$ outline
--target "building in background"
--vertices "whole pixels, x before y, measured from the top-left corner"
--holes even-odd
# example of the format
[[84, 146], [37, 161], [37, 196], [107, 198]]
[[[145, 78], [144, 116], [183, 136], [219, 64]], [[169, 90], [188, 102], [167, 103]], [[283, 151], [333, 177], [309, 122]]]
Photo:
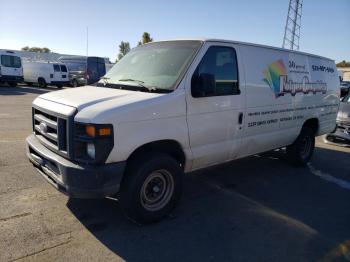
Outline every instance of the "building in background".
[[337, 68], [339, 73], [339, 74], [341, 78], [341, 81], [350, 81], [350, 67], [339, 67]]

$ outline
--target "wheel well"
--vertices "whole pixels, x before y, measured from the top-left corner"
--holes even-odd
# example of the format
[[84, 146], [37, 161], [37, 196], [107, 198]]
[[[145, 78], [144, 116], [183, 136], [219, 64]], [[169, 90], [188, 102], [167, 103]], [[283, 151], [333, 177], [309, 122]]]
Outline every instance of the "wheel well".
[[317, 131], [318, 133], [319, 126], [319, 122], [317, 118], [311, 118], [304, 122], [303, 127], [307, 127], [305, 126], [312, 128], [312, 129], [316, 135]]
[[144, 154], [150, 152], [156, 152], [165, 153], [171, 156], [179, 162], [182, 168], [184, 168], [185, 162], [185, 155], [180, 144], [176, 141], [172, 140], [159, 140], [161, 141], [156, 141], [145, 144], [136, 149], [129, 157], [127, 161], [128, 162], [136, 158], [141, 154]]

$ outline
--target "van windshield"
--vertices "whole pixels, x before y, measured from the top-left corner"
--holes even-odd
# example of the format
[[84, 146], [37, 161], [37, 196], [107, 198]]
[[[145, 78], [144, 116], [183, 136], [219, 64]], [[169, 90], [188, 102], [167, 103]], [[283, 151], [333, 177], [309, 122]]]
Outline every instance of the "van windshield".
[[7, 67], [20, 68], [21, 66], [21, 61], [20, 57], [8, 55], [1, 55], [1, 65]]
[[65, 62], [65, 63], [67, 66], [70, 72], [71, 71], [85, 71], [86, 69], [86, 63], [76, 62]]
[[171, 91], [175, 89], [177, 81], [182, 75], [198, 49], [201, 45], [201, 41], [170, 41], [166, 42], [162, 42], [152, 43], [137, 47], [133, 49], [124, 57], [100, 80], [99, 84], [104, 84], [106, 87], [115, 85], [130, 86], [141, 86], [145, 87], [149, 90], [153, 89], [156, 90]]

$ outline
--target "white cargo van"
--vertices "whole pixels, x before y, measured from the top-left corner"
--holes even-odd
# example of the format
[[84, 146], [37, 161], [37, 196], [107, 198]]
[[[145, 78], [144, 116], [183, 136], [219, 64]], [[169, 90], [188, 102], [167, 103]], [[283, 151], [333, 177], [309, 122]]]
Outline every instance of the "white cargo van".
[[21, 58], [20, 57], [16, 55], [14, 51], [2, 50], [0, 50], [0, 83], [2, 83], [7, 82], [10, 86], [15, 87], [19, 82], [23, 82], [23, 71], [22, 67]]
[[66, 65], [62, 63], [47, 62], [39, 61], [28, 61], [24, 60], [23, 63], [24, 82], [29, 85], [37, 84], [41, 87], [44, 88], [48, 85], [56, 86], [60, 89], [64, 85], [69, 83], [68, 72]]
[[339, 102], [339, 80], [334, 61], [318, 56], [278, 48], [224, 40], [181, 40], [157, 42], [140, 46], [132, 50], [107, 73], [97, 86], [89, 86], [44, 94], [33, 101], [33, 133], [27, 139], [27, 156], [45, 179], [60, 191], [74, 198], [117, 196], [127, 216], [140, 223], [153, 222], [168, 214], [180, 197], [184, 173], [270, 150], [285, 147], [288, 158], [293, 165], [305, 165], [310, 159], [314, 151], [315, 137], [334, 130]]

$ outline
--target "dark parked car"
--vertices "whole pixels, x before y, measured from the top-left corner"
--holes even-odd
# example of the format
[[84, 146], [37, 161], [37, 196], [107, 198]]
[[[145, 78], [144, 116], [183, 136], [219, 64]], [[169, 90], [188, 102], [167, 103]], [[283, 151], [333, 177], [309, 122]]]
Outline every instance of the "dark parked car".
[[74, 56], [63, 56], [58, 59], [67, 65], [69, 71], [69, 75], [70, 85], [74, 87], [91, 84], [98, 82], [102, 76], [106, 74], [106, 58], [96, 57]]
[[324, 136], [324, 140], [326, 143], [330, 143], [335, 144], [346, 146], [350, 146], [350, 94], [346, 95], [341, 101], [337, 117], [337, 125], [335, 131], [331, 133]]
[[349, 95], [350, 86], [350, 82], [348, 81], [342, 81], [340, 87], [341, 93], [341, 97], [345, 97], [348, 93]]

